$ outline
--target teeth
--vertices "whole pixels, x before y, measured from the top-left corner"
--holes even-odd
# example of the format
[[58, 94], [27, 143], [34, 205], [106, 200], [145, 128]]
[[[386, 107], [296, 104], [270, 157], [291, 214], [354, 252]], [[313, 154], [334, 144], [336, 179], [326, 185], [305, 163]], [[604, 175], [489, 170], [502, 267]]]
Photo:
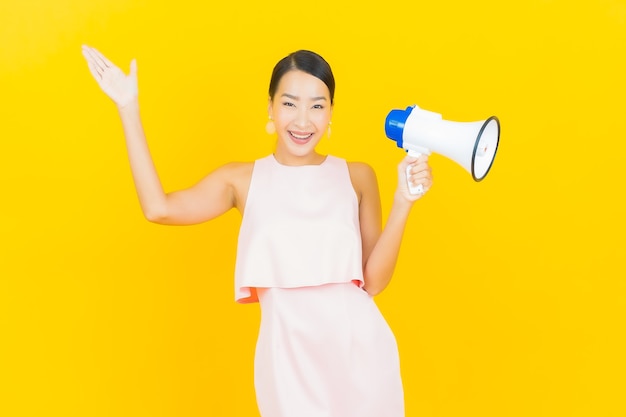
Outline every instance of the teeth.
[[291, 131], [291, 135], [295, 137], [297, 139], [305, 139], [309, 138], [312, 134], [303, 135], [299, 135], [292, 132]]

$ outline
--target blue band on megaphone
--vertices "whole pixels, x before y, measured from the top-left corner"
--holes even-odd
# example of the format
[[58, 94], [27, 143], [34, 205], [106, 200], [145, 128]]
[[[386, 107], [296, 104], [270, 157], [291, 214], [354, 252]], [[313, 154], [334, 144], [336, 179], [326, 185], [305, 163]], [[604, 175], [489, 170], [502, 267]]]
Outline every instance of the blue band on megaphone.
[[409, 107], [405, 110], [399, 110], [395, 109], [390, 111], [386, 119], [385, 128], [385, 132], [387, 137], [392, 140], [396, 141], [398, 147], [403, 147], [403, 132], [405, 124], [412, 110], [412, 107]]

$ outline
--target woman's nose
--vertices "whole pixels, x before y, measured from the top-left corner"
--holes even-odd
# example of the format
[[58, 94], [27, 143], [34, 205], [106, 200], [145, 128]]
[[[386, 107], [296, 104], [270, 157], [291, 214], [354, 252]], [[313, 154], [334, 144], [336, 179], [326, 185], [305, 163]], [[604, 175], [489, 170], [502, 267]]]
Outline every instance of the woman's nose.
[[308, 126], [309, 121], [309, 117], [308, 113], [306, 109], [300, 109], [298, 112], [295, 122], [297, 126], [303, 128]]

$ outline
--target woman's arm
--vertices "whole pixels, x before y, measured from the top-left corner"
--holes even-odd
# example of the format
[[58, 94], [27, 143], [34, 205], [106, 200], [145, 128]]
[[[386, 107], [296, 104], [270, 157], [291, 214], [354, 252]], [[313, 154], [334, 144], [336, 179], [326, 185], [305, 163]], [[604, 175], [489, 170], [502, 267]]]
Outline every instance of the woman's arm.
[[245, 178], [250, 178], [252, 165], [248, 163], [230, 163], [219, 168], [210, 173], [190, 188], [169, 193], [165, 193], [152, 160], [140, 119], [138, 106], [136, 101], [124, 107], [119, 109], [123, 127], [132, 174], [141, 207], [146, 219], [154, 223], [170, 225], [188, 225], [201, 223], [217, 217], [234, 207], [242, 208], [242, 198], [237, 191], [243, 188]]
[[407, 220], [414, 202], [422, 195], [412, 195], [408, 192], [405, 170], [407, 165], [412, 165], [412, 180], [415, 185], [423, 184], [425, 190], [429, 189], [432, 184], [430, 169], [427, 163], [427, 157], [423, 156], [418, 159], [407, 157], [398, 165], [398, 186], [394, 196], [394, 200], [385, 226], [381, 229], [381, 212], [379, 191], [374, 171], [366, 164], [351, 164], [351, 174], [359, 199], [359, 213], [363, 251], [364, 289], [371, 295], [376, 295], [383, 291], [390, 281], [394, 272]]
[[187, 189], [170, 193], [164, 192], [150, 153], [141, 120], [138, 101], [137, 72], [136, 62], [132, 60], [130, 74], [127, 75], [95, 49], [85, 46], [82, 51], [91, 72], [102, 89], [117, 105], [123, 128], [132, 175], [143, 213], [149, 221], [161, 224], [183, 225], [200, 223], [218, 216], [233, 207], [241, 207], [241, 196], [236, 191], [251, 170], [250, 164], [229, 164], [215, 170], [195, 185]]

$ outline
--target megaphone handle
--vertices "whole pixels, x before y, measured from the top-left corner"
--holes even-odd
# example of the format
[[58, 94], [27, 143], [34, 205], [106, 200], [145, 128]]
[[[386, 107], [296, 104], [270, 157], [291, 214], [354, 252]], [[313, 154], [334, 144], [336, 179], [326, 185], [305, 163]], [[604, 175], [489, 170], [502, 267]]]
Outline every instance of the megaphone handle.
[[[411, 164], [406, 169], [406, 176], [408, 189], [410, 194], [415, 195], [419, 195], [424, 193], [423, 185], [421, 184], [417, 185], [413, 185], [410, 180], [411, 172], [410, 174]], [[423, 154], [413, 150], [409, 150], [408, 155], [412, 157], [418, 158]]]

